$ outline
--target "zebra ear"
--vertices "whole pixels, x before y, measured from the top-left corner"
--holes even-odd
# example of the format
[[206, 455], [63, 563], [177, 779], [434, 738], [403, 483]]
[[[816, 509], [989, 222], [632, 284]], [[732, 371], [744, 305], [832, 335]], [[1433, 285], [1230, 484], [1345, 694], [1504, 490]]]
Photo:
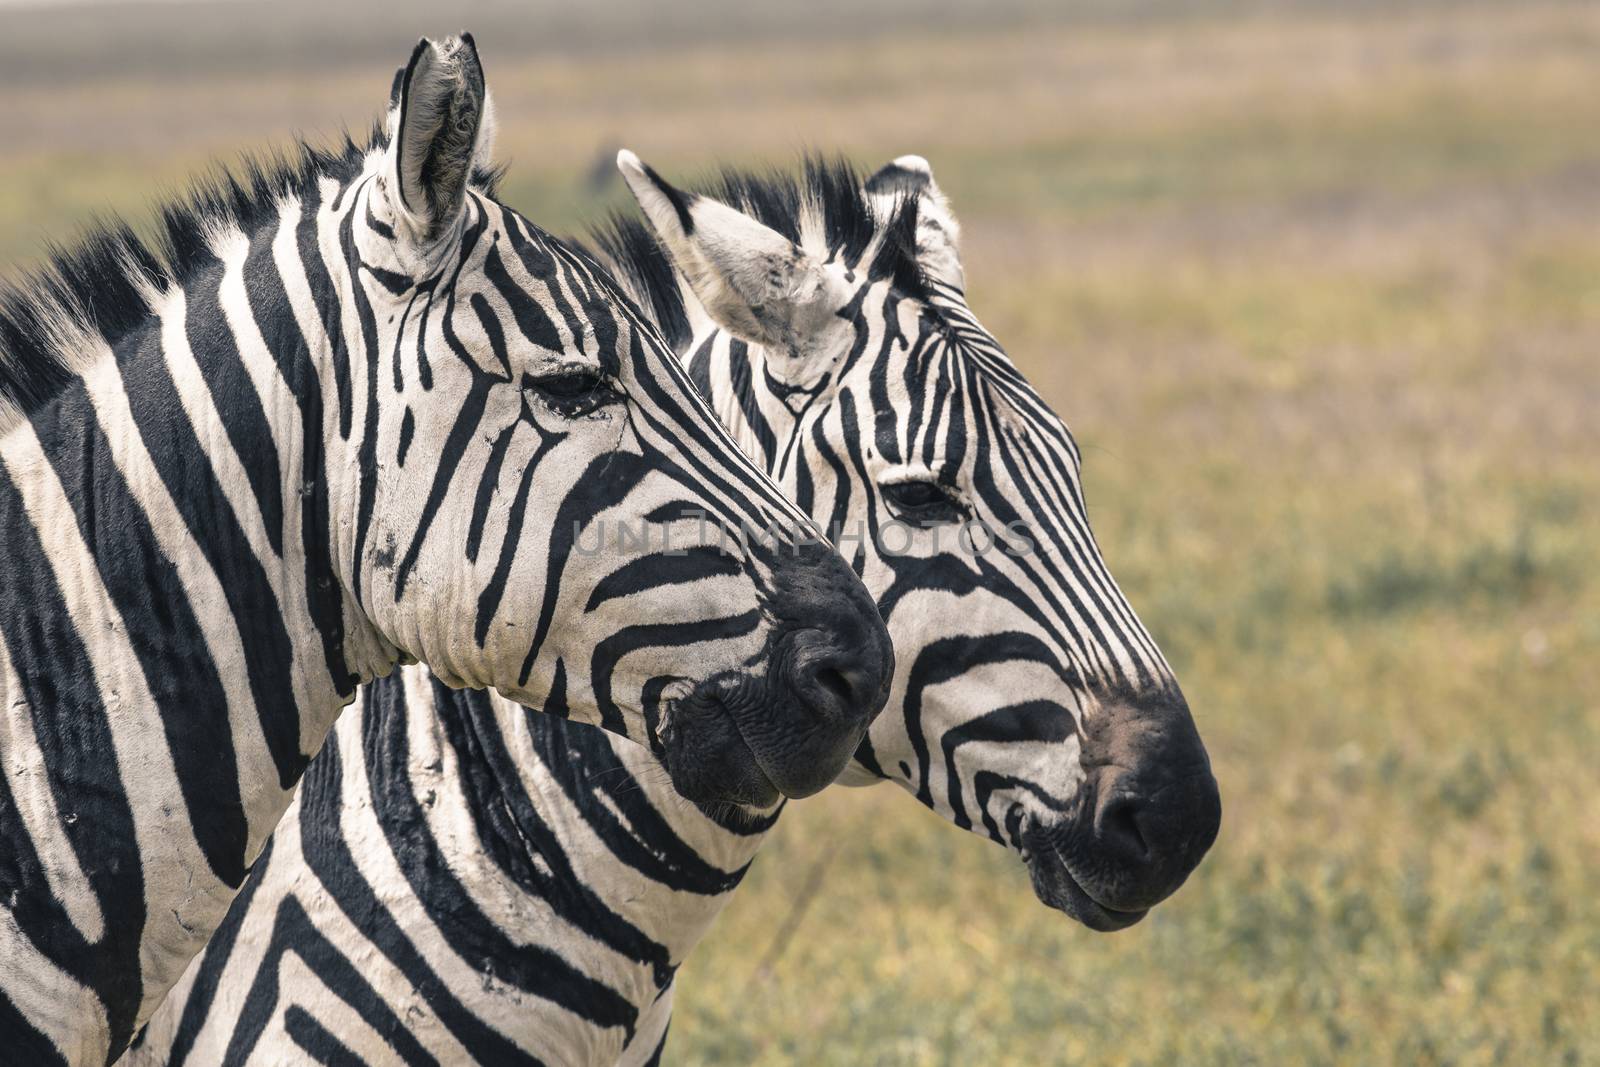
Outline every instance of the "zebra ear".
[[489, 105], [481, 63], [470, 33], [438, 43], [420, 39], [405, 70], [398, 76], [396, 112], [390, 152], [395, 195], [392, 204], [424, 244], [446, 232], [462, 210], [474, 167], [479, 163], [480, 144], [489, 140], [492, 121], [486, 122]]
[[934, 180], [930, 163], [920, 155], [904, 155], [886, 164], [867, 179], [864, 189], [884, 210], [891, 210], [902, 198], [916, 198], [917, 217], [916, 238], [918, 261], [924, 272], [935, 279], [958, 289], [964, 289], [964, 273], [959, 256], [959, 226], [946, 198]]
[[626, 148], [618, 154], [618, 166], [656, 235], [710, 316], [722, 327], [748, 341], [800, 355], [817, 343], [836, 307], [835, 281], [820, 263], [784, 236], [743, 213], [716, 200], [675, 189]]

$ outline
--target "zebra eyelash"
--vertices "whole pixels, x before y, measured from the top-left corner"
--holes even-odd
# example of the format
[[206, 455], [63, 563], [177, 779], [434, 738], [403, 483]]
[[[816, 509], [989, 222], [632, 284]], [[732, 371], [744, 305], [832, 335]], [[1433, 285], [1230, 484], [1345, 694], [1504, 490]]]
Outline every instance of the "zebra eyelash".
[[924, 523], [952, 523], [962, 521], [966, 516], [966, 509], [951, 489], [931, 478], [908, 478], [879, 485], [880, 492], [887, 506], [900, 519]]
[[549, 410], [563, 418], [577, 418], [593, 414], [621, 400], [623, 396], [607, 374], [597, 368], [581, 365], [561, 366], [540, 375], [524, 375], [523, 391]]

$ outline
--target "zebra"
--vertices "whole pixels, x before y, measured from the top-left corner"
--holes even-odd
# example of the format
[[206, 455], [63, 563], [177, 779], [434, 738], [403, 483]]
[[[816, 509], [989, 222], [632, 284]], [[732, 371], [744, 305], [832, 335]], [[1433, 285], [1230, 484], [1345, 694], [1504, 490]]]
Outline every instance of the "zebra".
[[[1028, 864], [1039, 899], [1099, 931], [1127, 927], [1181, 884], [1216, 836], [1220, 814], [1216, 780], [1172, 673], [1106, 573], [1085, 518], [1076, 445], [966, 306], [955, 219], [925, 160], [905, 156], [863, 179], [845, 164], [810, 161], [800, 178], [728, 172], [698, 195], [677, 191], [627, 152], [618, 160], [649, 221], [619, 220], [599, 234], [600, 249], [654, 316], [736, 438], [853, 552], [898, 645], [893, 697], [841, 782], [893, 781], [951, 821], [1009, 847]], [[641, 747], [572, 722], [535, 715], [493, 694], [451, 691], [414, 668], [371, 686], [315, 764], [247, 891], [128, 1057], [129, 1067], [210, 1063], [659, 1063], [679, 966], [730, 897], [780, 811], [697, 806], [678, 797]], [[1032, 553], [964, 551], [947, 528], [958, 516], [1005, 526], [1036, 545]], [[914, 546], [894, 553], [884, 531], [847, 540], [849, 521], [916, 523]], [[788, 293], [813, 294], [819, 309], [785, 304]], [[574, 970], [589, 980], [580, 994], [565, 976]]]
[[[221, 921], [336, 718], [361, 685], [417, 660], [449, 686], [481, 688], [648, 744], [657, 772], [687, 797], [758, 806], [820, 790], [845, 764], [886, 695], [893, 650], [869, 596], [845, 563], [802, 530], [805, 518], [733, 444], [654, 329], [594, 257], [543, 232], [495, 200], [490, 102], [472, 37], [418, 42], [369, 141], [254, 165], [163, 211], [164, 242], [154, 248], [115, 223], [0, 295], [0, 530], [0, 918], [0, 1058], [21, 1064], [112, 1062]], [[666, 534], [708, 518], [737, 527], [788, 527], [793, 540], [664, 548]], [[633, 539], [585, 538], [604, 523], [630, 526]]]

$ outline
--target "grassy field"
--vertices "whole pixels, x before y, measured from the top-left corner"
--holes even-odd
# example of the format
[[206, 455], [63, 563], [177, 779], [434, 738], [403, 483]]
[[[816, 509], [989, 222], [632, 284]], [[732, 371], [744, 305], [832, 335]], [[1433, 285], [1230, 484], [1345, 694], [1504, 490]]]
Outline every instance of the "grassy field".
[[[817, 38], [504, 56], [480, 33], [502, 116], [508, 199], [542, 223], [567, 228], [616, 198], [581, 181], [597, 156], [623, 142], [679, 177], [711, 160], [784, 160], [804, 144], [839, 148], [868, 166], [909, 150], [927, 155], [965, 221], [972, 304], [1074, 427], [1085, 450], [1092, 517], [1112, 567], [1178, 670], [1214, 759], [1226, 806], [1220, 841], [1188, 886], [1136, 929], [1094, 935], [1034, 903], [1022, 866], [994, 846], [948, 827], [891, 787], [830, 793], [794, 806], [715, 933], [684, 969], [669, 1060], [739, 1064], [1600, 1064], [1600, 147], [1600, 10], [1571, 4], [1307, 11], [1050, 22], [1027, 14], [983, 32], [920, 20], [856, 43]], [[214, 154], [367, 116], [386, 86], [386, 63], [362, 60], [329, 77], [253, 68], [236, 74], [114, 70], [7, 85], [0, 115], [0, 259], [18, 263], [93, 210], [131, 209]], [[791, 917], [801, 925], [774, 959], [774, 929]]]

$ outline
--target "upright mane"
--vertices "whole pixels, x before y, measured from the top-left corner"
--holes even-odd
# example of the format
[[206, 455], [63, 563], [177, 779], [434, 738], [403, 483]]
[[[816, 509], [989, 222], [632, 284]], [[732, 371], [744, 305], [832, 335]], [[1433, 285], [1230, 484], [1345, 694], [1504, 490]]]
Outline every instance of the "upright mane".
[[[845, 159], [806, 156], [799, 175], [776, 171], [723, 169], [687, 188], [736, 208], [798, 244], [804, 235], [822, 235], [829, 254], [853, 263], [875, 246], [872, 263], [861, 265], [877, 276], [892, 276], [895, 287], [908, 295], [924, 295], [927, 284], [916, 258], [916, 197], [898, 199], [886, 213], [865, 190], [866, 178]], [[665, 339], [677, 351], [685, 347], [692, 338], [686, 306], [670, 258], [648, 225], [638, 216], [618, 212], [591, 229], [589, 237], [654, 318]]]
[[[46, 262], [0, 285], [0, 434], [50, 401], [81, 369], [86, 354], [116, 343], [145, 320], [160, 295], [184, 284], [210, 258], [209, 235], [234, 226], [247, 234], [274, 218], [282, 200], [302, 196], [324, 177], [345, 183], [358, 175], [368, 154], [387, 147], [385, 125], [378, 121], [360, 141], [349, 133], [329, 148], [299, 140], [286, 151], [244, 158], [233, 170], [221, 168], [195, 182], [188, 191], [157, 205], [157, 237], [141, 238], [127, 221], [116, 216], [97, 220], [73, 246], [50, 245]], [[499, 172], [474, 172], [472, 187], [492, 197]]]
[[208, 235], [233, 225], [248, 233], [272, 215], [281, 199], [301, 194], [323, 176], [346, 179], [358, 172], [366, 152], [383, 144], [382, 127], [375, 127], [362, 145], [347, 134], [340, 145], [327, 150], [300, 141], [290, 153], [244, 159], [235, 171], [222, 170], [196, 182], [189, 191], [157, 206], [157, 236], [151, 241], [139, 236], [124, 218], [98, 219], [74, 246], [50, 246], [47, 262], [0, 286], [0, 432], [50, 401], [81, 368], [81, 360], [101, 342], [110, 347], [149, 316], [153, 300], [186, 280], [209, 255]]

